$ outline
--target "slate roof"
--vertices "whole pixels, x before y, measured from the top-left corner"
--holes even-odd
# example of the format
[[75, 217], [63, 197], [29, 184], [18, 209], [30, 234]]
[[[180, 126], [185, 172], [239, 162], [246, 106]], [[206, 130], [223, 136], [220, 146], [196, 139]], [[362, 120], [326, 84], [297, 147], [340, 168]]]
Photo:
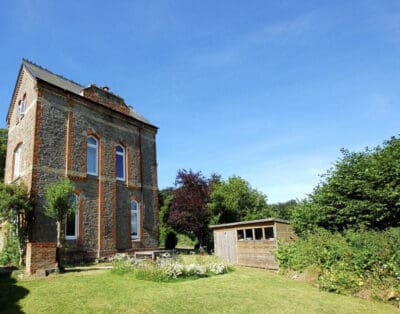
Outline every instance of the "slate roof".
[[[56, 74], [44, 68], [25, 59], [23, 59], [22, 64], [27, 71], [34, 77], [60, 88], [78, 95], [82, 97], [81, 92], [85, 87], [77, 83], [62, 76]], [[154, 127], [157, 127], [151, 123], [151, 122], [137, 112], [131, 107], [129, 107], [130, 111], [130, 116], [137, 120]]]

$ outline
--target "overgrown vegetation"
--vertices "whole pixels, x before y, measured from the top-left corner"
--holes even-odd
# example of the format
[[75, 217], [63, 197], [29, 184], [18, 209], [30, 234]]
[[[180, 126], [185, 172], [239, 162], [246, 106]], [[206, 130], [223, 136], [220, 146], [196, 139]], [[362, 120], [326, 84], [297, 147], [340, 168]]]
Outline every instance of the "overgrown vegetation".
[[314, 272], [314, 278], [322, 290], [346, 294], [353, 294], [398, 303], [400, 294], [400, 249], [399, 245], [400, 233], [400, 228], [392, 228], [382, 232], [372, 231], [347, 231], [342, 234], [337, 232], [333, 233], [324, 229], [319, 229], [313, 233], [304, 234], [303, 237], [292, 243], [280, 243], [277, 254], [281, 271], [288, 273], [292, 271], [300, 272]]
[[0, 131], [0, 182], [2, 182], [4, 178], [4, 173], [6, 157], [7, 138], [8, 136], [8, 129], [1, 128]]
[[[26, 243], [29, 231], [29, 222], [32, 218], [31, 213], [32, 205], [28, 195], [27, 189], [25, 185], [9, 184], [0, 183], [0, 224], [7, 224], [7, 230], [5, 230], [5, 245], [2, 251], [2, 257], [3, 263], [17, 265], [23, 265], [26, 251]], [[18, 258], [18, 262], [16, 263], [17, 258]], [[17, 246], [17, 252], [15, 250]]]

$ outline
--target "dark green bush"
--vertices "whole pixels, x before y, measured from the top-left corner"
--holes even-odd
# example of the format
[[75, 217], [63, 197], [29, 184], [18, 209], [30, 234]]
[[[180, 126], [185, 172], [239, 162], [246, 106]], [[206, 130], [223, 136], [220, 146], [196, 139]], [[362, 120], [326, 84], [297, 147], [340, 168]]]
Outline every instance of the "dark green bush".
[[332, 233], [323, 229], [319, 229], [314, 233], [307, 234], [292, 243], [281, 243], [276, 254], [282, 271], [292, 270], [302, 272], [309, 268], [317, 269], [319, 271], [318, 284], [321, 289], [341, 293], [355, 293], [361, 290], [366, 289], [382, 291], [378, 298], [384, 299], [385, 291], [395, 291], [400, 297], [400, 228], [392, 228], [382, 232], [374, 231], [348, 231], [342, 234], [338, 233]]
[[19, 250], [19, 242], [18, 238], [14, 233], [14, 232], [9, 231], [11, 232], [6, 232], [6, 236], [4, 241], [4, 245], [2, 250], [0, 253], [0, 265], [9, 265], [18, 266], [20, 257]]

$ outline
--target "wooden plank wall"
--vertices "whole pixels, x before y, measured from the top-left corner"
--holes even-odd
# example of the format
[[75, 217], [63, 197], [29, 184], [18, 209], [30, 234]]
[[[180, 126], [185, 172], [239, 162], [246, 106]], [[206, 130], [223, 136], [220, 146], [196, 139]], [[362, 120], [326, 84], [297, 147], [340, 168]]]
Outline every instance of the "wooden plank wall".
[[245, 241], [237, 241], [237, 256], [238, 264], [241, 265], [256, 267], [272, 269], [277, 269], [278, 267], [275, 257], [274, 253], [276, 249], [276, 240], [269, 240], [249, 241], [243, 240]]

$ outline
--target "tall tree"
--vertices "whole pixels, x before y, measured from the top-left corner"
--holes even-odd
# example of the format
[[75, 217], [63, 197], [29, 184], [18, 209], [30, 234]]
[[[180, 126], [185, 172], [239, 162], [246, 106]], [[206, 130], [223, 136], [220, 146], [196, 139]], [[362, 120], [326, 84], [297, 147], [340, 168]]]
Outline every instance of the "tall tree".
[[363, 152], [350, 152], [342, 149], [342, 156], [324, 176], [321, 182], [306, 201], [294, 209], [292, 216], [292, 221], [296, 230], [300, 232], [317, 227], [341, 231], [345, 229], [373, 229], [382, 230], [386, 228], [400, 226], [400, 138], [393, 137], [381, 146], [371, 149], [366, 148]]
[[208, 242], [209, 231], [208, 230], [208, 226], [210, 215], [207, 205], [209, 198], [209, 191], [208, 180], [203, 176], [201, 172], [194, 172], [191, 170], [179, 170], [175, 182], [175, 189], [173, 193], [173, 197], [171, 202], [168, 220], [168, 224], [174, 228], [178, 232], [185, 233], [189, 235], [193, 234], [198, 239], [200, 246], [206, 246]]
[[11, 233], [16, 233], [19, 244], [19, 264], [22, 265], [23, 263], [26, 251], [26, 242], [28, 235], [28, 224], [32, 207], [26, 186], [22, 184], [19, 185], [15, 184], [8, 184], [0, 183], [0, 223], [6, 221], [11, 224]]
[[220, 181], [214, 184], [212, 189], [208, 206], [212, 214], [212, 223], [215, 224], [233, 222], [244, 220], [249, 220], [263, 218], [271, 216], [271, 213], [267, 205], [267, 199], [266, 195], [251, 187], [247, 181], [240, 177], [236, 176], [232, 176], [226, 181]]
[[0, 128], [0, 181], [3, 181], [4, 177], [4, 173], [6, 156], [7, 139], [8, 133], [8, 129], [6, 129], [2, 128], [1, 130]]
[[53, 184], [46, 188], [46, 192], [47, 206], [45, 212], [46, 215], [54, 219], [55, 219], [57, 227], [57, 252], [56, 256], [57, 260], [57, 266], [60, 271], [64, 271], [63, 262], [64, 255], [65, 251], [65, 225], [67, 216], [73, 214], [76, 210], [76, 202], [74, 198], [74, 188], [72, 183], [66, 178]]

